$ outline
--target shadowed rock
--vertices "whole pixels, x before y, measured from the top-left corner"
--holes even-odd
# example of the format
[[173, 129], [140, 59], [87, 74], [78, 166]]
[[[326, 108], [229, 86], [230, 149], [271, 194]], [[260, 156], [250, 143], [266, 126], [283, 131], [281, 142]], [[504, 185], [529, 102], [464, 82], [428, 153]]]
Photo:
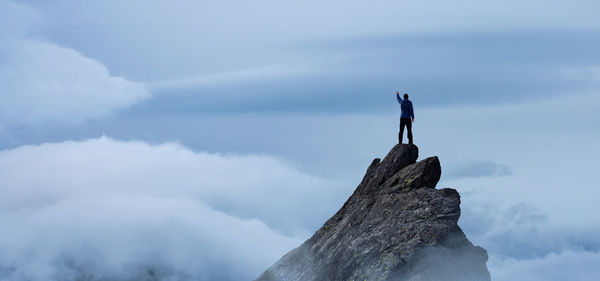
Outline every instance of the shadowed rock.
[[434, 189], [442, 174], [438, 157], [431, 157], [415, 163], [418, 156], [418, 148], [413, 145], [395, 145], [382, 162], [378, 158], [372, 162], [359, 186], [338, 212], [332, 217], [309, 239], [297, 248], [289, 252], [261, 275], [257, 280], [296, 280], [300, 281], [317, 280], [351, 280], [474, 281], [491, 280], [486, 266], [487, 254], [483, 248], [472, 245], [457, 224], [460, 213], [460, 196], [455, 189]]

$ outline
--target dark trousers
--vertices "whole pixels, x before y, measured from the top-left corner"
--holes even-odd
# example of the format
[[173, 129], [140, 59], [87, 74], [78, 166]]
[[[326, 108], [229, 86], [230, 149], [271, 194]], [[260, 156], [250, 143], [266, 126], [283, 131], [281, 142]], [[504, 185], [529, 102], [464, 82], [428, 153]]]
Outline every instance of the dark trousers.
[[407, 129], [407, 135], [409, 142], [409, 144], [413, 144], [412, 125], [411, 119], [409, 118], [401, 118], [400, 121], [400, 129], [398, 137], [399, 137], [399, 141], [400, 145], [402, 143], [404, 128], [406, 125]]

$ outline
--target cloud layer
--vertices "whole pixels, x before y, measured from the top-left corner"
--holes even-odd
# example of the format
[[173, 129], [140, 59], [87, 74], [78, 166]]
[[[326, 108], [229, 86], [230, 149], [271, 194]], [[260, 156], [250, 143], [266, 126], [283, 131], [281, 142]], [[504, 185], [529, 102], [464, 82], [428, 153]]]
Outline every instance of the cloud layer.
[[[598, 87], [598, 82], [588, 77], [564, 75], [565, 69], [591, 68], [600, 63], [600, 58], [594, 48], [598, 43], [600, 22], [591, 11], [599, 9], [596, 2], [584, 0], [566, 7], [561, 1], [546, 1], [542, 10], [535, 1], [505, 1], [499, 4], [464, 1], [459, 5], [442, 1], [334, 1], [326, 3], [311, 0], [298, 3], [265, 0], [256, 2], [236, 1], [211, 2], [180, 0], [167, 3], [159, 1], [88, 1], [84, 3], [68, 0], [31, 3], [47, 17], [42, 34], [60, 44], [73, 48], [101, 62], [113, 71], [131, 79], [148, 82], [157, 97], [138, 110], [145, 112], [163, 112], [167, 114], [186, 112], [348, 112], [386, 110], [385, 94], [399, 90], [420, 93], [422, 104], [481, 104], [550, 96], [569, 90], [580, 90]], [[214, 81], [227, 81], [216, 86]]]
[[[8, 226], [0, 235], [0, 271], [4, 280], [72, 280], [76, 278], [130, 280], [153, 278], [164, 280], [247, 280], [256, 276], [287, 251], [298, 245], [342, 204], [351, 190], [340, 188], [349, 184], [308, 175], [274, 158], [258, 155], [229, 155], [197, 153], [174, 143], [151, 145], [141, 142], [125, 142], [102, 137], [78, 142], [49, 143], [0, 151], [0, 178], [4, 179], [0, 191], [0, 224]], [[475, 244], [484, 246], [490, 253], [489, 267], [495, 280], [503, 281], [531, 275], [534, 280], [557, 280], [555, 276], [569, 276], [576, 280], [586, 280], [593, 272], [582, 268], [599, 261], [600, 243], [597, 239], [600, 230], [596, 226], [574, 221], [566, 224], [556, 220], [555, 214], [523, 202], [506, 206], [485, 195], [496, 186], [484, 186], [489, 190], [472, 189], [468, 181], [460, 183], [463, 204], [460, 225]], [[549, 270], [561, 263], [560, 273], [543, 275], [533, 274], [539, 270]], [[531, 195], [520, 194], [524, 200], [532, 199]]]

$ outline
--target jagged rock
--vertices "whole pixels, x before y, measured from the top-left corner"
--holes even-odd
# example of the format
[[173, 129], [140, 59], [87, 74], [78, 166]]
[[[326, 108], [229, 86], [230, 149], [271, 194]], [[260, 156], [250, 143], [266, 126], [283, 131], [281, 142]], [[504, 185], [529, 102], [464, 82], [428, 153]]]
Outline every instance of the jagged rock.
[[356, 280], [459, 281], [478, 281], [491, 280], [486, 265], [487, 253], [483, 248], [472, 245], [457, 224], [460, 213], [460, 197], [456, 189], [434, 189], [442, 173], [438, 157], [429, 157], [415, 164], [419, 149], [413, 145], [396, 145], [382, 161], [376, 159], [372, 162], [359, 186], [338, 212], [332, 217], [309, 239], [297, 248], [289, 252], [256, 279], [262, 281]]

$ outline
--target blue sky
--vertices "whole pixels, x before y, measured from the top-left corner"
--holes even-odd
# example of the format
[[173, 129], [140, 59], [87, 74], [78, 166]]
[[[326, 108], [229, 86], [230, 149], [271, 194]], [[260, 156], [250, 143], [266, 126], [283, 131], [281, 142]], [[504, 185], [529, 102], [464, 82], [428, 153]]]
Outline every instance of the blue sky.
[[600, 273], [594, 265], [600, 262], [600, 217], [596, 210], [599, 143], [600, 73], [600, 24], [597, 1], [504, 1], [500, 3], [429, 1], [218, 1], [14, 1], [0, 0], [0, 223], [11, 226], [0, 237], [0, 275], [10, 280], [65, 280], [83, 272], [123, 279], [134, 278], [152, 266], [162, 275], [199, 280], [249, 280], [308, 237], [339, 208], [358, 183], [373, 157], [383, 157], [396, 141], [399, 111], [394, 92], [408, 92], [415, 106], [415, 140], [423, 157], [439, 155], [443, 171], [440, 187], [454, 187], [462, 194], [461, 226], [471, 241], [488, 249], [493, 280], [589, 280]]

